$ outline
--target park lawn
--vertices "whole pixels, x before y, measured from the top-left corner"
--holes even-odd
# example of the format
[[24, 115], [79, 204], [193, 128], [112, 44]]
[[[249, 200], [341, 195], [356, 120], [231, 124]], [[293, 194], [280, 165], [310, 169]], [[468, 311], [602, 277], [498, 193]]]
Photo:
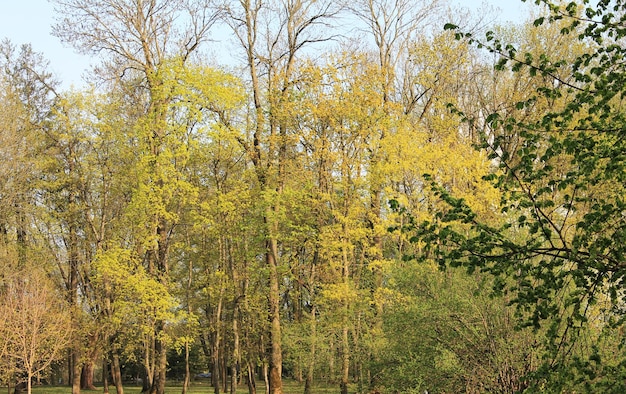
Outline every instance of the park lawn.
[[[71, 394], [71, 388], [67, 386], [36, 386], [32, 390], [33, 394]], [[312, 389], [312, 394], [334, 394], [339, 392], [339, 385], [331, 385], [320, 382], [315, 384]], [[284, 394], [302, 394], [304, 390], [304, 384], [289, 380], [283, 380], [283, 390]], [[189, 394], [213, 394], [213, 387], [208, 384], [193, 382], [188, 391]], [[128, 385], [124, 387], [124, 394], [141, 394], [141, 386]], [[171, 394], [181, 394], [182, 386], [173, 384], [167, 386], [166, 393]], [[264, 394], [265, 391], [263, 382], [257, 382], [257, 394]], [[100, 386], [97, 390], [82, 390], [81, 392], [87, 394], [103, 393]], [[237, 392], [241, 394], [248, 394], [247, 386], [242, 385], [238, 388]], [[109, 394], [115, 394], [115, 387], [110, 385]], [[353, 389], [348, 392], [354, 393]]]

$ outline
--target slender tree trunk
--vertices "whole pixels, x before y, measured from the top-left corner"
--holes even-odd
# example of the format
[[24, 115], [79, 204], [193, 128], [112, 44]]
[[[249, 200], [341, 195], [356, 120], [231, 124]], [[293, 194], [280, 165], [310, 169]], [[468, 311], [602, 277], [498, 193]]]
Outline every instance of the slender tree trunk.
[[157, 322], [157, 329], [155, 333], [155, 368], [154, 379], [150, 390], [150, 394], [164, 394], [165, 392], [166, 375], [167, 367], [167, 349], [164, 340], [159, 335], [164, 332], [165, 324], [164, 320]]
[[[341, 348], [342, 362], [342, 369], [340, 385], [340, 394], [348, 394], [349, 366], [350, 361], [349, 344], [349, 340], [348, 311], [349, 307], [348, 302], [348, 294], [344, 294], [345, 298], [343, 301], [342, 322], [342, 344]], [[343, 224], [344, 240], [343, 239], [344, 244], [342, 252], [343, 267], [342, 270], [342, 281], [345, 287], [344, 291], [347, 292], [349, 284], [349, 268], [348, 245], [347, 247], [348, 239], [346, 224]]]
[[236, 394], [237, 390], [237, 386], [239, 382], [241, 359], [240, 353], [240, 349], [239, 316], [239, 303], [236, 299], [233, 312], [233, 321], [232, 325], [233, 335], [233, 352], [231, 360], [231, 377], [230, 394]]
[[231, 369], [230, 390], [230, 394], [236, 394], [237, 390], [238, 382], [238, 375], [239, 363], [238, 363], [231, 365]]
[[190, 381], [190, 375], [189, 354], [189, 345], [186, 341], [185, 344], [185, 373], [182, 390], [182, 394], [186, 394], [187, 393]]
[[121, 370], [120, 359], [117, 349], [112, 350], [112, 370], [111, 370], [113, 382], [116, 387], [116, 394], [124, 394]]
[[263, 364], [262, 374], [263, 372], [263, 377], [265, 385], [265, 393], [268, 394], [270, 393], [270, 389], [268, 367], [268, 365], [265, 361]]
[[247, 363], [247, 377], [248, 393], [251, 394], [257, 394], [256, 385], [255, 371], [254, 371], [252, 366], [248, 361]]
[[329, 347], [331, 350], [329, 353], [329, 358], [328, 362], [329, 374], [328, 383], [336, 384], [335, 358], [334, 352], [335, 348], [335, 344], [331, 337]]
[[342, 331], [342, 370], [340, 386], [340, 394], [348, 394], [349, 368], [349, 363], [350, 359], [349, 354], [349, 348], [347, 318], [344, 318], [343, 326]]
[[[220, 387], [221, 383], [220, 382], [219, 363], [219, 359], [218, 357], [219, 351], [217, 343], [217, 339], [216, 337], [213, 347], [212, 355], [213, 357], [213, 363], [212, 374], [211, 378], [214, 389], [214, 394], [220, 394]], [[217, 338], [217, 333], [216, 336]]]
[[145, 341], [144, 346], [144, 356], [143, 360], [144, 372], [144, 378], [142, 382], [142, 392], [148, 393], [150, 391], [153, 384], [154, 376], [154, 365], [156, 361], [154, 360], [155, 348], [154, 350], [155, 342], [152, 337]]
[[[248, 147], [248, 152], [255, 168], [260, 185], [265, 190], [269, 189], [266, 163], [263, 163], [261, 152], [263, 131], [266, 124], [259, 78], [259, 72], [257, 68], [256, 39], [257, 34], [258, 10], [249, 0], [241, 0], [245, 13], [246, 38], [244, 43], [250, 73], [256, 118], [256, 125], [253, 137], [252, 146]], [[266, 375], [266, 392], [273, 394], [282, 394], [282, 360], [281, 333], [279, 311], [279, 283], [277, 267], [277, 240], [270, 235], [268, 220], [269, 215], [265, 215], [266, 233], [268, 237], [266, 244], [266, 263], [269, 270], [269, 316], [271, 324], [270, 333], [270, 339], [271, 349], [269, 357], [270, 376], [268, 380]], [[274, 151], [272, 137], [269, 141], [268, 151], [272, 155]], [[271, 128], [275, 126], [270, 123]], [[271, 134], [275, 135], [272, 129]]]
[[[358, 383], [358, 391], [363, 391], [365, 386], [364, 387], [363, 372], [364, 364], [364, 360], [368, 360], [371, 355], [371, 351], [364, 352], [361, 346], [362, 339], [361, 335], [362, 325], [362, 315], [361, 311], [357, 314], [356, 323], [353, 332], [353, 348], [358, 356], [355, 361], [354, 371], [353, 372], [354, 378]], [[369, 386], [369, 380], [366, 385]]]
[[106, 358], [103, 360], [102, 371], [103, 392], [103, 394], [108, 394], [109, 392], [109, 380], [108, 376], [109, 374], [108, 361]]
[[[154, 266], [148, 271], [162, 283], [166, 289], [168, 284], [169, 264], [168, 260], [169, 246], [168, 239], [169, 235], [167, 229], [169, 227], [166, 219], [159, 215], [158, 224], [155, 229], [155, 233], [158, 239], [157, 248], [150, 253], [148, 260]], [[167, 366], [167, 345], [162, 335], [165, 331], [165, 321], [160, 320], [155, 323], [154, 340], [154, 362], [153, 366], [154, 370], [153, 378], [149, 393], [152, 394], [165, 394], [165, 390]], [[160, 137], [155, 137], [153, 154], [158, 157], [161, 142]], [[165, 122], [160, 118], [165, 109], [157, 105], [156, 109], [159, 126]], [[163, 188], [163, 180], [159, 179], [156, 183]]]
[[220, 386], [222, 381], [220, 371], [220, 366], [221, 360], [220, 355], [221, 335], [222, 337], [221, 328], [221, 318], [223, 302], [224, 287], [225, 286], [221, 285], [215, 319], [215, 334], [213, 346], [213, 372], [212, 377], [214, 384], [214, 394], [220, 394]]
[[228, 393], [228, 371], [227, 358], [228, 360], [226, 345], [223, 339], [221, 342], [221, 355], [220, 359], [222, 383], [223, 391], [224, 393]]
[[[189, 259], [188, 266], [188, 274], [186, 290], [186, 296], [187, 312], [191, 317], [192, 313], [192, 309], [190, 303], [191, 294], [192, 290], [193, 276], [193, 259]], [[182, 394], [187, 394], [189, 388], [190, 382], [190, 366], [189, 359], [190, 353], [189, 344], [187, 340], [185, 342], [185, 375], [182, 390]]]
[[275, 238], [268, 241], [267, 262], [269, 270], [269, 301], [271, 326], [270, 331], [270, 338], [271, 350], [269, 362], [269, 394], [282, 394], [282, 344], [280, 314], [280, 292], [277, 256], [277, 242]]
[[305, 381], [304, 394], [311, 394], [314, 376], [316, 349], [317, 336], [316, 329], [317, 328], [316, 321], [316, 308], [313, 304], [311, 311], [311, 321], [310, 325], [311, 329], [311, 340], [309, 352], [309, 359], [306, 377]]

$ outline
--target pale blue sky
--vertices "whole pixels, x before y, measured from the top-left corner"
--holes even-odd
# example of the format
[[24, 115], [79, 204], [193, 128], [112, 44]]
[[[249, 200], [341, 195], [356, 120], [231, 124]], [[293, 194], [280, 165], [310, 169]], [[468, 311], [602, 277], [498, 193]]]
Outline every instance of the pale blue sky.
[[[46, 58], [50, 60], [50, 68], [63, 83], [64, 88], [68, 88], [73, 84], [79, 86], [82, 80], [81, 75], [88, 69], [90, 64], [96, 61], [88, 57], [77, 54], [73, 49], [61, 44], [59, 40], [50, 34], [53, 21], [53, 6], [46, 0], [0, 0], [0, 39], [9, 38], [15, 46], [30, 42], [35, 51], [43, 53]], [[477, 9], [481, 3], [490, 4], [502, 10], [501, 21], [509, 20], [518, 21], [525, 18], [527, 6], [519, 0], [456, 0], [455, 2], [471, 9]]]

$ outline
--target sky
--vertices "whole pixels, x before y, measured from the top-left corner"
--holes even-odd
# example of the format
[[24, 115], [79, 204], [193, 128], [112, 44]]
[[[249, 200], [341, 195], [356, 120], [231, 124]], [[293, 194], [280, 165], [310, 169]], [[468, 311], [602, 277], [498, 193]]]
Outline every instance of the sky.
[[[43, 54], [50, 62], [50, 69], [61, 82], [64, 88], [80, 87], [82, 83], [82, 77], [87, 71], [92, 63], [98, 60], [77, 53], [70, 47], [61, 43], [59, 39], [51, 35], [54, 10], [53, 5], [47, 0], [0, 0], [0, 40], [7, 38], [16, 46], [30, 43], [35, 51]], [[456, 3], [470, 9], [478, 9], [482, 3], [488, 4], [500, 9], [500, 17], [503, 22], [510, 21], [519, 21], [526, 17], [526, 6], [519, 0], [455, 0]]]

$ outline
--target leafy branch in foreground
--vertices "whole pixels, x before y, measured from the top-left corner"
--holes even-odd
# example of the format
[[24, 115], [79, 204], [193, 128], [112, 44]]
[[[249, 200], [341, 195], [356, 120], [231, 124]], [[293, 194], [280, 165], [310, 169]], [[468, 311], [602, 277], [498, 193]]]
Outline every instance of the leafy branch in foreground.
[[[622, 366], [616, 358], [603, 366], [595, 343], [609, 330], [624, 323], [624, 278], [626, 274], [626, 206], [624, 200], [626, 173], [626, 114], [623, 107], [626, 94], [626, 66], [623, 61], [626, 51], [620, 44], [626, 34], [623, 23], [626, 19], [626, 1], [600, 1], [596, 9], [572, 3], [564, 7], [549, 1], [540, 1], [548, 6], [549, 14], [534, 21], [534, 27], [557, 27], [563, 39], [582, 49], [571, 59], [552, 58], [559, 54], [537, 52], [537, 47], [523, 54], [513, 45], [503, 44], [491, 32], [481, 41], [449, 24], [444, 28], [456, 31], [456, 38], [466, 40], [499, 56], [496, 73], [520, 73], [540, 81], [531, 99], [518, 103], [517, 108], [535, 111], [534, 116], [523, 118], [497, 112], [487, 116], [467, 114], [454, 110], [481, 132], [478, 148], [486, 152], [498, 170], [486, 178], [501, 192], [500, 223], [482, 221], [463, 200], [456, 198], [434, 178], [427, 176], [433, 190], [447, 207], [436, 215], [435, 219], [410, 226], [415, 238], [425, 245], [425, 257], [436, 259], [442, 265], [463, 266], [495, 275], [497, 292], [510, 294], [512, 303], [516, 305], [524, 325], [547, 328], [544, 379], [563, 385], [566, 379], [602, 381]], [[505, 145], [514, 136], [517, 144]]]

